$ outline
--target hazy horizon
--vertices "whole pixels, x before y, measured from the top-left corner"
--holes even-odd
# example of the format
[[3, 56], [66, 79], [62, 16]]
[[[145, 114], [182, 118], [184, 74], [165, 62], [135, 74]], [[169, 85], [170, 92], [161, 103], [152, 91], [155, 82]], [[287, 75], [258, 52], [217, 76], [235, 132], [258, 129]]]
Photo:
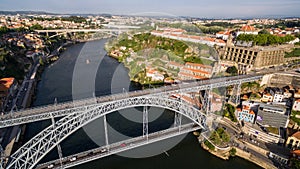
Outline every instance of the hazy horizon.
[[101, 14], [105, 13], [115, 15], [125, 15], [170, 16], [187, 16], [205, 18], [237, 18], [260, 17], [272, 16], [281, 17], [299, 17], [300, 15], [300, 1], [298, 0], [253, 0], [251, 2], [247, 2], [236, 0], [223, 1], [219, 0], [200, 1], [188, 0], [183, 1], [175, 0], [153, 0], [149, 1], [143, 0], [132, 0], [128, 1], [114, 0], [107, 1], [91, 0], [82, 1], [62, 0], [50, 0], [52, 1], [39, 0], [41, 1], [33, 0], [20, 1], [16, 0], [1, 0], [0, 9], [2, 11], [42, 11], [51, 13], [68, 14]]

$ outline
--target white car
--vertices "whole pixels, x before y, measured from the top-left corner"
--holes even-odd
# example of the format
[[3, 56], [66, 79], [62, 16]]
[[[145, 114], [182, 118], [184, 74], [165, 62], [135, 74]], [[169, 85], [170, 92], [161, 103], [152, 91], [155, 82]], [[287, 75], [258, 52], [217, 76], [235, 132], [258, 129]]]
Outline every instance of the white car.
[[52, 164], [48, 165], [47, 169], [48, 168], [53, 168], [54, 166], [55, 165]]
[[69, 160], [72, 161], [74, 161], [78, 158], [74, 157], [73, 157]]

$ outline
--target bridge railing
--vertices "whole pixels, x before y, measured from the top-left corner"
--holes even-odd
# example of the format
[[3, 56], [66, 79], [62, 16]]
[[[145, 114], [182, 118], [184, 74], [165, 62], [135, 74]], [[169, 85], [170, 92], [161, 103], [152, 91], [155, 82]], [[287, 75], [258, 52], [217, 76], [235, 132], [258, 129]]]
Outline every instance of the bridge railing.
[[187, 89], [192, 88], [196, 86], [206, 86], [206, 87], [210, 85], [214, 88], [213, 84], [229, 85], [235, 83], [241, 79], [258, 79], [263, 76], [243, 75], [242, 76], [228, 77], [223, 77], [194, 82], [188, 83], [184, 83], [175, 85], [171, 85], [158, 88], [151, 89], [141, 90], [125, 93], [120, 93], [92, 98], [86, 98], [78, 100], [65, 102], [57, 104], [54, 104], [43, 106], [31, 108], [20, 111], [18, 111], [0, 116], [0, 120], [15, 118], [26, 116], [34, 115], [44, 113], [55, 112], [67, 109], [73, 109], [78, 107], [112, 101], [114, 100], [125, 99], [131, 97], [136, 97], [146, 95], [154, 95], [165, 94], [174, 92], [182, 90], [183, 92]]

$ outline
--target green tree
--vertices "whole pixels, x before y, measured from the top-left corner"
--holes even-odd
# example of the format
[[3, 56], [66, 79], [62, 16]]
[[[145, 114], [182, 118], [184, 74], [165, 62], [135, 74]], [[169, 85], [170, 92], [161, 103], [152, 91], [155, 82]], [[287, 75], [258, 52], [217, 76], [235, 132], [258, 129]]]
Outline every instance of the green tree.
[[237, 151], [235, 150], [237, 149], [233, 148], [229, 151], [230, 155], [231, 156], [235, 156]]
[[204, 140], [204, 144], [211, 150], [214, 150], [216, 148], [207, 140], [205, 142]]
[[33, 25], [29, 28], [31, 31], [38, 30], [42, 30], [43, 28], [40, 24], [37, 24]]
[[228, 73], [232, 75], [237, 75], [238, 71], [238, 69], [234, 66], [230, 67], [228, 67], [226, 71]]
[[259, 30], [258, 34], [271, 34], [265, 29], [264, 29], [260, 31]]
[[300, 161], [296, 159], [291, 159], [291, 169], [300, 169]]

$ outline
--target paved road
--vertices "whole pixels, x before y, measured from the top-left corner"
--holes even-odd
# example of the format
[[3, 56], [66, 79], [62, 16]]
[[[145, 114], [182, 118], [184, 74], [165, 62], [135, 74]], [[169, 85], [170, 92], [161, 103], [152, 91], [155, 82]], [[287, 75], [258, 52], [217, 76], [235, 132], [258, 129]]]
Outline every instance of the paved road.
[[195, 125], [191, 123], [181, 126], [180, 131], [181, 132], [177, 132], [179, 131], [178, 127], [168, 129], [149, 134], [147, 139], [147, 137], [146, 136], [142, 136], [126, 140], [108, 145], [109, 146], [104, 146], [94, 149], [83, 152], [73, 155], [65, 157], [64, 157], [61, 162], [60, 159], [59, 159], [42, 164], [38, 165], [36, 169], [49, 168], [47, 167], [53, 168], [57, 168], [61, 167], [61, 163], [65, 169], [66, 168], [67, 168], [75, 166], [84, 163], [101, 158], [114, 154], [118, 153], [135, 148], [152, 143], [178, 135], [193, 131], [200, 129], [200, 127]]

